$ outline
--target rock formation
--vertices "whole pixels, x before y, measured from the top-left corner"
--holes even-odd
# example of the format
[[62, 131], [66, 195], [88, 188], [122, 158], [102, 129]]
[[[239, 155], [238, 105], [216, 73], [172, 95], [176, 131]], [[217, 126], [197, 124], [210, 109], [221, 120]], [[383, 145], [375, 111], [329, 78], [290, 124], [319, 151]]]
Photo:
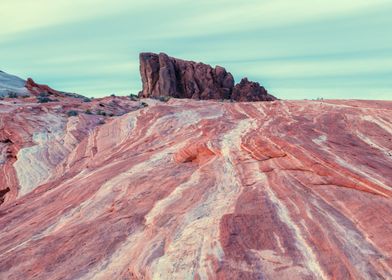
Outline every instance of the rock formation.
[[234, 88], [233, 89], [231, 98], [236, 101], [272, 101], [276, 100], [276, 98], [268, 93], [265, 88], [259, 85], [259, 83], [250, 81], [249, 82], [247, 78], [243, 78], [240, 83], [236, 84]]
[[[392, 279], [392, 141], [392, 101], [291, 101], [240, 103], [172, 99], [167, 103], [147, 99], [148, 106], [108, 120], [102, 125], [94, 126], [96, 115], [81, 115], [64, 120], [55, 115], [56, 106], [69, 106], [69, 100], [53, 105], [32, 106], [30, 101], [23, 105], [0, 100], [2, 146], [18, 146], [17, 160], [22, 162], [7, 165], [8, 171], [0, 174], [1, 186], [12, 180], [23, 189], [23, 194], [10, 199], [11, 190], [3, 189], [6, 200], [0, 207], [0, 279], [310, 279]], [[34, 180], [43, 174], [46, 180], [33, 185]], [[60, 152], [63, 140], [70, 152]]]
[[150, 97], [169, 96], [178, 98], [205, 99], [214, 99], [218, 100], [225, 99], [232, 99], [238, 101], [267, 101], [276, 100], [276, 98], [268, 94], [266, 90], [257, 83], [249, 82], [244, 78], [239, 85], [234, 86], [234, 77], [222, 67], [218, 65], [214, 68], [206, 64], [183, 60], [171, 57], [163, 53], [158, 54], [150, 53], [140, 53], [140, 72], [142, 80], [143, 89], [139, 94], [140, 97]]
[[32, 94], [37, 95], [43, 93], [52, 95], [56, 96], [60, 96], [61, 95], [59, 91], [53, 89], [47, 85], [45, 85], [37, 84], [32, 78], [28, 78], [25, 84], [25, 86]]

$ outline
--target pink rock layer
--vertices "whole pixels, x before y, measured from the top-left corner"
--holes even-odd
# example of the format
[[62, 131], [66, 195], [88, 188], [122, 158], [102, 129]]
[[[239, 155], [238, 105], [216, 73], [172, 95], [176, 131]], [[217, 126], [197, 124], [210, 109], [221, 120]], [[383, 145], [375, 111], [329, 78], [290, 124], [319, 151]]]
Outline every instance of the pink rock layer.
[[[18, 197], [28, 192], [55, 175], [54, 169], [59, 168], [61, 162], [70, 154], [79, 143], [83, 139], [96, 127], [108, 121], [115, 117], [141, 108], [141, 101], [132, 101], [126, 97], [111, 97], [95, 99], [88, 102], [80, 98], [65, 97], [57, 94], [55, 101], [46, 103], [38, 103], [35, 97], [19, 99], [11, 98], [6, 101], [0, 101], [0, 204], [7, 204], [13, 201]], [[70, 111], [78, 116], [72, 117], [68, 116]], [[54, 95], [49, 95], [51, 99]]]
[[0, 279], [383, 279], [392, 279], [392, 140], [392, 102], [360, 101], [283, 101], [248, 103], [229, 103], [172, 99], [167, 103], [148, 101], [148, 107], [123, 115], [95, 128], [85, 136], [53, 171], [53, 178], [26, 194], [0, 208]]

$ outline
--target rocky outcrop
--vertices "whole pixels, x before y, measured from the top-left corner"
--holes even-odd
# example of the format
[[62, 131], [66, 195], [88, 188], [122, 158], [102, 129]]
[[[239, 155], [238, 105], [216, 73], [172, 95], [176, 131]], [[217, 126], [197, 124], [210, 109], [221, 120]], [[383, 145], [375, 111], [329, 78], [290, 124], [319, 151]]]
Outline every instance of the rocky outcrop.
[[47, 85], [45, 85], [37, 84], [32, 78], [28, 78], [25, 84], [25, 86], [32, 94], [36, 95], [43, 94], [47, 94], [56, 96], [60, 96], [61, 95], [59, 91], [53, 89]]
[[233, 76], [222, 67], [218, 66], [214, 68], [206, 64], [172, 58], [163, 53], [158, 54], [150, 53], [140, 53], [140, 71], [143, 85], [143, 89], [139, 96], [144, 97], [149, 97], [168, 96], [180, 98], [205, 99], [230, 99], [231, 91], [234, 85], [234, 81]]
[[272, 96], [273, 95], [268, 94], [267, 90], [263, 87], [257, 82], [248, 81], [248, 79], [247, 78], [243, 78], [240, 83], [236, 84], [233, 90], [231, 98], [236, 101], [272, 101], [276, 100], [276, 97]]
[[[247, 80], [234, 87], [234, 79], [231, 73], [227, 72], [224, 67], [218, 66], [214, 68], [207, 64], [183, 60], [171, 57], [163, 53], [158, 54], [152, 53], [140, 53], [140, 72], [142, 80], [143, 89], [139, 94], [140, 97], [150, 97], [169, 96], [177, 98], [205, 99], [232, 99], [238, 101], [265, 101], [276, 100], [273, 96], [268, 94], [266, 90], [257, 83], [249, 82]], [[235, 90], [235, 98], [232, 97], [233, 90]]]

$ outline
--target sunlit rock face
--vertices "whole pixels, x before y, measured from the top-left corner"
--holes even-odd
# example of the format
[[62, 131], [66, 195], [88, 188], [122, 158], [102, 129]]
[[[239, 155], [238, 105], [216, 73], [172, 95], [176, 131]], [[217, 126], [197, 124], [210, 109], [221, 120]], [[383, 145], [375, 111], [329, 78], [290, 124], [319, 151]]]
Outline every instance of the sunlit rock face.
[[[146, 99], [148, 106], [115, 118], [90, 130], [73, 145], [60, 163], [49, 171], [49, 179], [0, 208], [0, 279], [391, 279], [392, 275], [392, 151], [392, 102], [360, 101], [286, 101], [239, 103], [209, 101], [171, 100], [166, 103]], [[36, 145], [44, 141], [47, 151], [39, 152], [41, 164], [49, 160], [50, 149], [59, 150], [55, 140], [33, 129]], [[7, 174], [17, 183], [23, 170]], [[19, 166], [14, 163], [12, 168], [29, 170], [29, 164]], [[11, 110], [9, 106], [1, 106], [2, 110]]]

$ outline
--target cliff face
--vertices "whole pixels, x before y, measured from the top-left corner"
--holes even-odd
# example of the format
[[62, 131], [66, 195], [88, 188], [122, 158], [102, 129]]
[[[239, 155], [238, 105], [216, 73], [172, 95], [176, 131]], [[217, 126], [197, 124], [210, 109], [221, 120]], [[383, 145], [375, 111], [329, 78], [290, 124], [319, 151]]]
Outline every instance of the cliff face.
[[140, 71], [143, 85], [143, 89], [140, 95], [142, 97], [147, 97], [170, 96], [180, 98], [205, 99], [229, 99], [234, 84], [234, 80], [231, 74], [227, 73], [225, 69], [219, 66], [213, 68], [206, 64], [172, 58], [163, 53], [158, 54], [148, 53], [140, 53]]
[[[141, 97], [150, 97], [169, 96], [178, 98], [205, 99], [214, 99], [218, 100], [225, 99], [232, 99], [236, 101], [269, 101], [277, 99], [268, 94], [266, 90], [257, 83], [250, 82], [246, 79], [243, 79], [240, 84], [234, 87], [234, 77], [221, 66], [213, 68], [209, 65], [204, 64], [191, 61], [187, 61], [171, 57], [163, 53], [158, 54], [150, 53], [140, 53], [140, 72], [142, 80], [143, 88], [139, 95]], [[233, 89], [235, 93], [232, 97]]]
[[[23, 164], [10, 164], [16, 173], [28, 177], [37, 165], [50, 161], [54, 167], [46, 170], [50, 176], [28, 191], [0, 206], [0, 279], [392, 279], [392, 171], [392, 102], [354, 101], [284, 101], [249, 103], [237, 103], [172, 99], [165, 103], [147, 99], [148, 106], [118, 117], [106, 119], [106, 124], [87, 126], [83, 120], [97, 115], [72, 117], [58, 127], [67, 127], [69, 153], [52, 153], [60, 148], [56, 141], [46, 142], [44, 151], [39, 150]], [[45, 139], [40, 129], [45, 128], [46, 135], [55, 134], [55, 121], [44, 110], [51, 112], [56, 108], [32, 107], [26, 102], [23, 113], [17, 113], [18, 104], [1, 100], [0, 110], [16, 117], [1, 121], [2, 127], [13, 135], [26, 128], [26, 119], [36, 120], [27, 129], [36, 142], [26, 148], [32, 148]], [[23, 188], [23, 177], [7, 172], [2, 176], [9, 177]], [[19, 142], [18, 137], [12, 137], [1, 144], [9, 146]], [[62, 137], [46, 136], [61, 142]]]

